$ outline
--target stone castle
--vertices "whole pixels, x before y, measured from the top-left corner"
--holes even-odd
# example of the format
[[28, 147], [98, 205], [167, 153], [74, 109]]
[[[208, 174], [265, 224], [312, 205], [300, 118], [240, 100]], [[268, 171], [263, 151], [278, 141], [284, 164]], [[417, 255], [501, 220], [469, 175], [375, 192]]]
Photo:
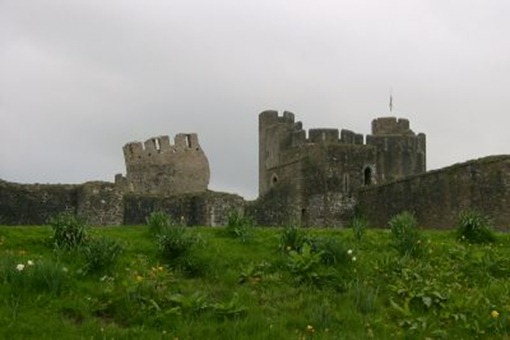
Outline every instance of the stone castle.
[[357, 201], [357, 192], [363, 187], [426, 172], [426, 142], [424, 134], [416, 134], [411, 130], [407, 119], [381, 118], [372, 121], [372, 135], [368, 135], [365, 143], [363, 135], [347, 130], [327, 129], [312, 129], [308, 131], [308, 137], [300, 122], [296, 122], [293, 114], [285, 111], [281, 117], [276, 111], [266, 111], [259, 115], [259, 196], [263, 199], [274, 194], [285, 196], [285, 216], [279, 220], [290, 219], [309, 226], [336, 225], [350, 219]]
[[459, 213], [467, 209], [478, 210], [492, 218], [496, 227], [503, 230], [510, 230], [510, 156], [493, 156], [454, 165], [440, 170], [426, 172], [426, 136], [412, 131], [408, 120], [389, 117], [373, 119], [371, 135], [364, 136], [348, 130], [326, 129], [311, 129], [307, 132], [291, 112], [264, 111], [259, 116], [259, 196], [257, 200], [248, 202], [238, 195], [208, 191], [210, 173], [208, 160], [198, 141], [197, 134], [176, 134], [173, 145], [167, 136], [154, 137], [143, 143], [137, 142], [128, 143], [123, 148], [127, 175], [115, 175], [115, 182], [89, 182], [78, 185], [63, 185], [19, 184], [0, 181], [0, 224], [44, 224], [49, 217], [63, 211], [71, 211], [84, 218], [92, 225], [143, 224], [152, 211], [165, 211], [176, 219], [183, 217], [188, 225], [224, 225], [231, 210], [243, 211], [253, 217], [259, 225], [279, 225], [294, 223], [303, 226], [343, 227], [356, 213], [366, 216], [372, 226], [384, 227], [391, 216], [405, 210], [414, 212], [421, 225], [432, 228], [451, 228]]

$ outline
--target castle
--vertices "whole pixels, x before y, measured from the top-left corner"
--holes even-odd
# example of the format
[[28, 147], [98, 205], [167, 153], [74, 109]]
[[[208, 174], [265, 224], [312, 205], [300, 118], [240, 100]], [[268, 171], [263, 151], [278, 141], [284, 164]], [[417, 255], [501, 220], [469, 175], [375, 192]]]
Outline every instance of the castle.
[[173, 145], [168, 136], [153, 137], [144, 142], [131, 142], [123, 147], [127, 175], [115, 175], [115, 182], [89, 182], [78, 185], [63, 185], [19, 184], [0, 181], [0, 224], [43, 224], [53, 215], [62, 211], [71, 211], [83, 217], [92, 225], [143, 224], [152, 211], [165, 211], [177, 219], [183, 217], [188, 225], [224, 225], [231, 210], [243, 211], [254, 217], [258, 225], [281, 225], [292, 223], [304, 226], [344, 227], [356, 213], [365, 216], [372, 226], [384, 227], [391, 216], [405, 210], [414, 212], [421, 225], [432, 228], [448, 228], [453, 226], [459, 213], [467, 209], [478, 210], [491, 218], [498, 229], [510, 230], [510, 156], [492, 156], [426, 172], [426, 135], [411, 130], [409, 120], [392, 117], [378, 118], [372, 121], [372, 132], [366, 137], [348, 130], [328, 129], [311, 129], [307, 132], [291, 112], [263, 111], [259, 116], [259, 198], [248, 203], [239, 195], [209, 191], [208, 186], [210, 176], [209, 163], [196, 134], [176, 134]]
[[[276, 111], [264, 111], [259, 116], [259, 195], [261, 200], [276, 193], [286, 192], [285, 215], [278, 221], [292, 220], [308, 226], [341, 225], [352, 217], [358, 190], [363, 187], [426, 172], [426, 139], [424, 134], [416, 134], [410, 129], [409, 121], [392, 117], [375, 119], [372, 123], [372, 134], [368, 135], [365, 143], [363, 135], [347, 130], [327, 129], [312, 129], [308, 131], [308, 137], [300, 122], [295, 122], [294, 114], [285, 111], [281, 117]], [[272, 222], [268, 219], [264, 224]]]

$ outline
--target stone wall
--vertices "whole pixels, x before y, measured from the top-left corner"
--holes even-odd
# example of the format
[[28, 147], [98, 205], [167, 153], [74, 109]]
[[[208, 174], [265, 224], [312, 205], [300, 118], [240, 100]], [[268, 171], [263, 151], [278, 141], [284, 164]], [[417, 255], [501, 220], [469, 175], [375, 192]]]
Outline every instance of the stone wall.
[[124, 197], [124, 224], [128, 225], [145, 224], [147, 219], [152, 212], [159, 211], [167, 213], [176, 221], [184, 220], [186, 225], [195, 226], [222, 226], [226, 225], [228, 215], [232, 210], [243, 211], [245, 203], [244, 199], [238, 195], [208, 191], [203, 193], [177, 195], [164, 197], [158, 196], [145, 196], [131, 194]]
[[476, 210], [490, 217], [498, 229], [510, 231], [510, 156], [493, 156], [454, 165], [449, 167], [385, 184], [362, 188], [359, 193], [359, 211], [368, 218], [372, 226], [385, 227], [392, 216], [403, 211], [413, 212], [422, 227], [446, 229], [453, 228], [460, 212], [469, 209]]
[[77, 185], [61, 185], [33, 184], [27, 185], [7, 182], [0, 180], [0, 224], [9, 225], [39, 225], [47, 223], [49, 218], [59, 213], [66, 211], [76, 213], [77, 201]]
[[253, 217], [258, 225], [265, 226], [283, 226], [292, 223], [300, 223], [301, 217], [301, 205], [300, 198], [292, 186], [283, 184], [271, 188], [266, 194], [254, 201], [247, 203], [246, 208], [246, 214]]
[[11, 225], [40, 225], [48, 223], [49, 218], [66, 211], [78, 215], [91, 225], [119, 225], [123, 222], [122, 213], [122, 193], [113, 183], [105, 182], [90, 182], [79, 185], [41, 184], [20, 184], [0, 181], [0, 224]]
[[77, 202], [76, 211], [77, 215], [83, 218], [90, 225], [121, 225], [123, 222], [123, 193], [117, 185], [107, 182], [88, 182], [77, 187]]

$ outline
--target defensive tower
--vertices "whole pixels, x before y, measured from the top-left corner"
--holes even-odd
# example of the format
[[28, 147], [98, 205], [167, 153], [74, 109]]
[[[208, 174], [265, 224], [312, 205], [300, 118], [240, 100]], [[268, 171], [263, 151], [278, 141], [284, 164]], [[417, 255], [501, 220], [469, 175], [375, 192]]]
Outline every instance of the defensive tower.
[[[391, 117], [375, 119], [372, 123], [372, 134], [367, 136], [366, 144], [363, 135], [349, 130], [325, 128], [315, 129], [303, 130], [301, 122], [295, 122], [295, 115], [286, 111], [280, 117], [277, 111], [264, 111], [259, 116], [259, 197], [261, 201], [272, 202], [265, 209], [274, 209], [272, 221], [276, 223], [283, 223], [285, 218], [300, 222], [305, 225], [341, 225], [352, 216], [358, 190], [363, 187], [419, 173], [425, 172], [425, 134], [416, 135], [410, 128], [408, 120]], [[273, 218], [278, 215], [282, 218]]]
[[182, 133], [175, 136], [175, 143], [172, 145], [168, 136], [153, 137], [144, 142], [132, 142], [125, 145], [123, 149], [126, 167], [126, 183], [127, 191], [142, 194], [175, 195], [185, 193], [206, 192], [209, 183], [210, 175], [209, 164], [206, 156], [199, 144], [197, 134], [193, 133], [186, 134]]

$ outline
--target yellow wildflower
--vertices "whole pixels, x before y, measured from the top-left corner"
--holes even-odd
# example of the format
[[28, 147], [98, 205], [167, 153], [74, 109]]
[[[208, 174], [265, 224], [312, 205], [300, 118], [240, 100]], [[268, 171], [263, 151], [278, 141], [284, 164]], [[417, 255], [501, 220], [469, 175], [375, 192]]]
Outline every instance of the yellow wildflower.
[[497, 310], [493, 310], [491, 313], [491, 316], [494, 318], [498, 318], [499, 316], [499, 312]]
[[140, 275], [136, 275], [135, 278], [135, 279], [137, 282], [141, 282], [143, 279], [144, 278]]

